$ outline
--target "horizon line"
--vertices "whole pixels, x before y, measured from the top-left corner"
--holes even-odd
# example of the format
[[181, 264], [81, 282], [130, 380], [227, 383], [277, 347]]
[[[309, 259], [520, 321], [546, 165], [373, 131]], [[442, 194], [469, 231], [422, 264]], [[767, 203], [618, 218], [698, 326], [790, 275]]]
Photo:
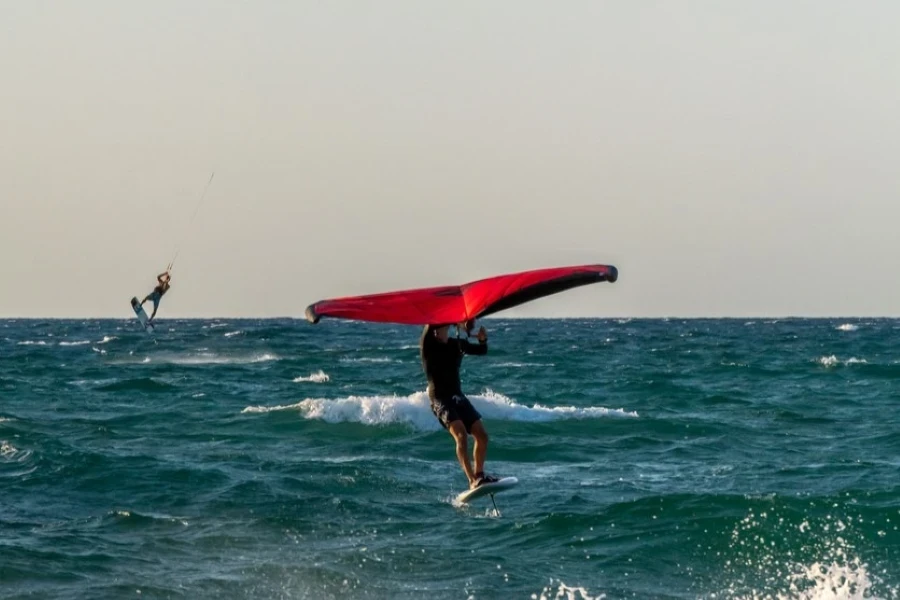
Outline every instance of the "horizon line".
[[[702, 320], [717, 319], [724, 320], [773, 319], [777, 320], [794, 319], [804, 319], [808, 320], [819, 319], [900, 319], [900, 315], [852, 315], [848, 314], [818, 315], [786, 314], [784, 315], [750, 315], [686, 316], [682, 315], [630, 316], [615, 315], [611, 316], [512, 316], [504, 317], [493, 315], [476, 318], [480, 320], [618, 320], [624, 319], [659, 320]], [[202, 316], [157, 318], [153, 322], [178, 321], [225, 320], [292, 320], [308, 322], [305, 316], [255, 316], [249, 315], [233, 316]], [[103, 321], [107, 320], [120, 321], [136, 320], [135, 316], [0, 316], [0, 321], [20, 320], [25, 321], [50, 320], [66, 321], [83, 320]], [[327, 322], [361, 323], [366, 321], [355, 319], [344, 319], [330, 318]], [[420, 326], [409, 324], [383, 322], [369, 322], [373, 324]]]

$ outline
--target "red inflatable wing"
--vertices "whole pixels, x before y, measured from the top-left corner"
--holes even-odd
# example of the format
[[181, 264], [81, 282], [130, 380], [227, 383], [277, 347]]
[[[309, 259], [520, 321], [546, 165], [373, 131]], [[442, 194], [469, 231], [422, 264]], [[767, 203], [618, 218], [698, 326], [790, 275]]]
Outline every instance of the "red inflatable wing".
[[599, 265], [586, 265], [535, 270], [512, 274], [502, 275], [460, 285], [408, 290], [380, 294], [323, 300], [310, 305], [306, 310], [306, 319], [315, 324], [323, 317], [350, 319], [366, 321], [418, 325], [453, 324], [505, 310], [533, 300], [585, 285], [605, 281], [616, 282], [618, 274], [615, 266]]

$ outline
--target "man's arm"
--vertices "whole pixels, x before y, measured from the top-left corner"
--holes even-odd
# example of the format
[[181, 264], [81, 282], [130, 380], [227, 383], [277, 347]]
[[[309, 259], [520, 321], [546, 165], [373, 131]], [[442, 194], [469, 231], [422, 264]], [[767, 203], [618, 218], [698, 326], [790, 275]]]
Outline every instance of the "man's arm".
[[462, 349], [465, 354], [472, 355], [487, 355], [488, 349], [487, 342], [482, 343], [474, 344], [463, 339], [462, 344]]
[[486, 355], [488, 350], [487, 341], [487, 335], [484, 327], [480, 327], [477, 337], [478, 339], [478, 344], [473, 344], [467, 340], [461, 340], [461, 346], [464, 353], [474, 355]]

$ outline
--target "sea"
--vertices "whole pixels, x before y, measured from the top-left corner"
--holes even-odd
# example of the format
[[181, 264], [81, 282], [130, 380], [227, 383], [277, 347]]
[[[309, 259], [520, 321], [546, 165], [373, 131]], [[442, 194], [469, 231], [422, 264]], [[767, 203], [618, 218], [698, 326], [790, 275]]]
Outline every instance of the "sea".
[[463, 359], [463, 389], [481, 414], [490, 437], [486, 472], [519, 478], [517, 487], [461, 506], [454, 499], [467, 486], [450, 437], [430, 412], [418, 351], [419, 327], [325, 320], [314, 326], [301, 319], [168, 320], [161, 314], [152, 336], [132, 320], [0, 320], [0, 598], [92, 599], [150, 598], [347, 599], [815, 599], [900, 598], [900, 321], [888, 319], [485, 319], [490, 353]]

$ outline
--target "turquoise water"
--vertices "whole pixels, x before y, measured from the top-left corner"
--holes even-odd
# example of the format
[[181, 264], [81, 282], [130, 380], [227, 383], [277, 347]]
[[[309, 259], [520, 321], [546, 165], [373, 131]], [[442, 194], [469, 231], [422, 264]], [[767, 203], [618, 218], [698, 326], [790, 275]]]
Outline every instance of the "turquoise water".
[[898, 598], [900, 591], [900, 320], [484, 320], [490, 335], [490, 355], [464, 359], [463, 387], [482, 414], [491, 437], [487, 472], [519, 477], [519, 487], [496, 496], [499, 515], [487, 499], [462, 507], [451, 501], [466, 485], [450, 440], [429, 411], [417, 349], [419, 328], [330, 321], [314, 326], [298, 320], [211, 320], [161, 321], [152, 339], [132, 320], [66, 321], [0, 320], [0, 598], [574, 598]]

